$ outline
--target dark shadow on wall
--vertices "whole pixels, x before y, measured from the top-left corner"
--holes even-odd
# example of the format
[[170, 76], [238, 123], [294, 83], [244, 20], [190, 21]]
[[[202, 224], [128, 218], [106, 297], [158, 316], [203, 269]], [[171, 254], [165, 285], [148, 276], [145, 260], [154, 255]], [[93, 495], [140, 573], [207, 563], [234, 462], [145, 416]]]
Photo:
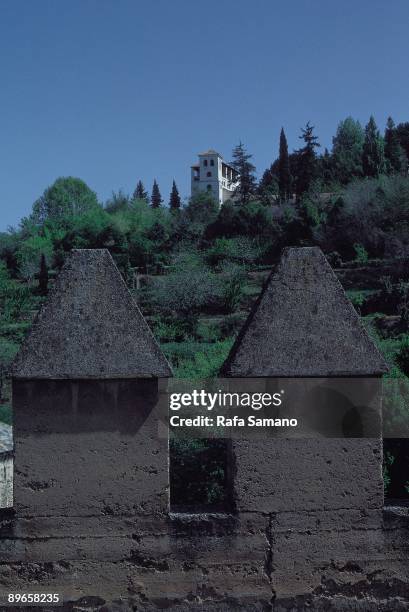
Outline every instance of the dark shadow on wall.
[[26, 431], [33, 435], [52, 433], [77, 433], [105, 431], [118, 431], [125, 434], [135, 434], [142, 426], [159, 401], [158, 384], [157, 379], [125, 379], [115, 380], [15, 380], [13, 384], [14, 424], [17, 431], [22, 432]]

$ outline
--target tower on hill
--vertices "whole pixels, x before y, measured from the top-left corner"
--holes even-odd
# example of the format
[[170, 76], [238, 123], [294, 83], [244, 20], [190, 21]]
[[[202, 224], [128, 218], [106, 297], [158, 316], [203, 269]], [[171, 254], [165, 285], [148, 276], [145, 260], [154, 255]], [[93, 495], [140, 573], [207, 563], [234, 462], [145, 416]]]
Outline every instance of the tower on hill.
[[233, 197], [239, 178], [237, 171], [228, 163], [223, 160], [222, 156], [213, 149], [210, 149], [198, 155], [199, 160], [198, 163], [191, 166], [191, 195], [193, 196], [200, 192], [210, 192], [216, 201], [220, 206]]

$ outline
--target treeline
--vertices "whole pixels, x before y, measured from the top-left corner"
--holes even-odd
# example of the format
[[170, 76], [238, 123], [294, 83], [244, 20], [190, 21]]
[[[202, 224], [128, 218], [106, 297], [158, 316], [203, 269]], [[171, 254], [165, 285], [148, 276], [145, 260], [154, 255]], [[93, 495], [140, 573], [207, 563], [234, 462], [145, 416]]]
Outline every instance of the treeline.
[[[362, 265], [370, 258], [409, 258], [409, 179], [405, 170], [406, 161], [402, 126], [394, 127], [392, 146], [389, 132], [383, 137], [375, 130], [377, 146], [370, 148], [368, 144], [374, 122], [362, 130], [357, 122], [347, 119], [339, 125], [331, 152], [318, 155], [318, 140], [309, 124], [302, 132], [304, 147], [290, 154], [282, 130], [278, 157], [258, 183], [251, 157], [242, 143], [234, 149], [232, 159], [241, 177], [235, 199], [220, 207], [206, 191], [182, 203], [175, 183], [165, 205], [156, 180], [149, 195], [141, 180], [137, 180], [132, 195], [116, 192], [103, 205], [83, 180], [71, 177], [59, 178], [34, 202], [31, 214], [22, 220], [18, 227], [0, 234], [0, 370], [7, 370], [55, 274], [61, 267], [68, 252], [74, 248], [109, 248], [131, 291], [137, 291], [139, 302], [160, 341], [166, 344], [168, 357], [185, 375], [194, 376], [199, 371], [211, 376], [217, 371], [252, 299], [261, 289], [249, 272], [276, 261], [283, 247], [319, 245], [335, 267], [350, 260]], [[392, 290], [397, 309], [406, 310], [406, 292], [399, 286], [385, 289], [388, 301]], [[401, 165], [392, 165], [392, 150], [398, 151]], [[139, 291], [136, 279], [141, 273], [147, 275]], [[197, 342], [210, 344], [205, 353], [197, 349]], [[218, 323], [209, 324], [208, 317], [215, 317]]]
[[[232, 162], [241, 178], [234, 199], [220, 207], [208, 193], [201, 193], [182, 204], [175, 181], [165, 203], [156, 179], [149, 194], [139, 177], [131, 196], [119, 191], [102, 204], [83, 180], [71, 177], [59, 178], [34, 202], [31, 214], [15, 228], [0, 234], [0, 419], [11, 423], [11, 411], [7, 401], [10, 391], [5, 374], [49, 288], [49, 284], [72, 248], [109, 248], [131, 291], [136, 293], [138, 302], [178, 376], [189, 378], [216, 376], [254, 299], [259, 295], [264, 272], [256, 269], [276, 261], [283, 247], [319, 245], [335, 267], [351, 260], [360, 267], [370, 258], [409, 258], [409, 180], [407, 173], [409, 150], [409, 122], [395, 126], [390, 118], [382, 135], [372, 117], [364, 128], [352, 118], [347, 118], [338, 125], [331, 151], [320, 152], [319, 140], [312, 125], [307, 124], [300, 134], [301, 147], [289, 154], [285, 131], [281, 130], [278, 154], [257, 182], [251, 155], [242, 143], [233, 149]], [[407, 403], [399, 389], [401, 375], [409, 373], [409, 291], [406, 277], [397, 281], [385, 278], [384, 288], [350, 296], [357, 307], [380, 324], [373, 334], [390, 362], [397, 379], [397, 389], [391, 400], [392, 407], [388, 414], [407, 414]], [[383, 313], [399, 315], [393, 331], [389, 319], [383, 332]], [[192, 448], [178, 455], [182, 462], [192, 462]], [[194, 468], [206, 466], [199, 447]], [[390, 462], [385, 468], [385, 482], [393, 480]], [[207, 492], [217, 498], [216, 478]], [[387, 456], [394, 460], [400, 454], [390, 447]], [[399, 491], [409, 483], [398, 477]], [[147, 273], [140, 283], [140, 273]]]
[[244, 239], [246, 258], [256, 263], [271, 263], [283, 246], [317, 244], [335, 260], [374, 257], [400, 257], [408, 255], [409, 183], [407, 172], [409, 152], [409, 122], [396, 125], [388, 118], [385, 134], [381, 135], [372, 116], [364, 128], [350, 116], [338, 124], [331, 151], [318, 154], [319, 140], [309, 122], [301, 133], [302, 147], [289, 154], [285, 132], [281, 130], [278, 156], [257, 182], [252, 157], [241, 142], [233, 151], [232, 163], [241, 176], [234, 200], [220, 208], [205, 192], [183, 204], [174, 180], [168, 202], [164, 202], [156, 179], [149, 195], [140, 178], [131, 197], [120, 191], [102, 205], [96, 195], [82, 180], [71, 177], [58, 179], [34, 202], [32, 213], [21, 221], [18, 227], [0, 234], [0, 255], [11, 277], [31, 282], [41, 274], [44, 278], [46, 268], [58, 269], [71, 248], [109, 248], [127, 278], [131, 268], [170, 266], [176, 253], [187, 250], [200, 251], [212, 262], [235, 258], [232, 253], [240, 251]]
[[362, 127], [359, 121], [349, 117], [339, 123], [333, 142], [332, 152], [325, 149], [321, 156], [316, 152], [320, 146], [318, 138], [314, 133], [314, 127], [308, 121], [300, 136], [303, 146], [289, 154], [286, 136], [283, 128], [280, 133], [279, 156], [265, 171], [257, 187], [252, 189], [252, 194], [267, 202], [276, 201], [285, 202], [293, 198], [299, 199], [311, 190], [332, 193], [354, 180], [362, 178], [378, 178], [383, 175], [389, 176], [395, 174], [406, 175], [408, 170], [409, 148], [409, 123], [402, 123], [396, 126], [392, 118], [388, 118], [384, 134], [380, 132], [372, 115], [366, 126]]

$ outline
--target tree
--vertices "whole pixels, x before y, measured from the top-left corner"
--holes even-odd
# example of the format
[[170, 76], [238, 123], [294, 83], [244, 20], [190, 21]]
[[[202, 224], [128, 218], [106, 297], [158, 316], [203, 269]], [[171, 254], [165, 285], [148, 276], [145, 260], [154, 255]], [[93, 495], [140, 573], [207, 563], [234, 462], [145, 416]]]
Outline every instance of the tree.
[[46, 296], [48, 292], [48, 283], [49, 279], [48, 268], [45, 256], [42, 252], [40, 262], [40, 268], [38, 277], [39, 285], [39, 292], [41, 296]]
[[304, 193], [308, 192], [317, 173], [317, 158], [315, 149], [319, 147], [318, 138], [313, 134], [314, 126], [310, 126], [310, 122], [307, 122], [306, 127], [301, 130], [302, 134], [299, 138], [303, 140], [305, 144], [302, 148], [297, 150], [295, 153], [297, 157], [297, 171], [296, 192], [297, 200], [299, 200]]
[[275, 161], [270, 167], [265, 170], [259, 182], [257, 190], [257, 194], [260, 198], [263, 204], [270, 204], [277, 199], [278, 191], [278, 181], [277, 176], [275, 170], [278, 160]]
[[35, 278], [38, 273], [42, 255], [46, 257], [46, 261], [50, 262], [53, 258], [54, 254], [54, 241], [51, 233], [47, 230], [41, 233], [34, 233], [22, 241], [17, 252], [17, 257], [19, 268], [19, 275], [26, 280], [31, 282]]
[[291, 196], [291, 182], [292, 184], [290, 169], [287, 140], [285, 134], [283, 127], [280, 134], [279, 156], [278, 165], [278, 179], [280, 200], [284, 202], [289, 200]]
[[400, 143], [396, 130], [395, 125], [392, 118], [388, 116], [384, 139], [385, 143], [384, 149], [388, 173], [399, 173], [407, 167], [407, 160], [405, 152]]
[[130, 201], [129, 196], [122, 192], [122, 189], [117, 192], [112, 192], [111, 198], [107, 200], [105, 204], [105, 208], [106, 212], [111, 213], [123, 212], [129, 210]]
[[156, 179], [155, 179], [153, 183], [151, 198], [151, 207], [154, 208], [158, 208], [160, 207], [162, 202], [163, 202], [158, 185]]
[[175, 181], [173, 180], [172, 188], [170, 196], [169, 205], [169, 207], [171, 211], [179, 211], [181, 206], [181, 200]]
[[250, 161], [253, 156], [247, 153], [242, 142], [233, 149], [232, 156], [233, 158], [232, 165], [238, 174], [238, 185], [235, 191], [235, 195], [241, 204], [247, 204], [254, 193], [256, 189], [255, 166]]
[[149, 202], [149, 197], [147, 192], [145, 189], [143, 184], [141, 180], [139, 180], [136, 186], [135, 190], [133, 194], [133, 199], [136, 200], [144, 200], [148, 202]]
[[327, 187], [331, 190], [335, 181], [337, 180], [336, 174], [334, 166], [334, 160], [333, 155], [330, 154], [326, 147], [323, 155], [319, 156], [317, 160], [318, 164], [318, 173], [323, 182], [323, 186]]
[[333, 158], [335, 177], [342, 184], [346, 184], [356, 177], [362, 176], [362, 158], [364, 139], [365, 138], [364, 131], [359, 121], [355, 120], [351, 117], [347, 117], [345, 120], [341, 121], [338, 125], [336, 134], [333, 139]]
[[373, 116], [371, 116], [368, 123], [365, 128], [365, 137], [362, 155], [362, 162], [363, 172], [365, 176], [375, 178], [384, 173], [385, 169], [384, 141], [380, 134]]
[[54, 220], [67, 218], [83, 214], [88, 211], [99, 206], [96, 194], [80, 179], [72, 177], [61, 177], [56, 180], [53, 185], [47, 188], [39, 199], [34, 203], [32, 217], [35, 223], [42, 224], [49, 219]]
[[219, 206], [213, 196], [213, 192], [201, 191], [191, 197], [187, 205], [184, 209], [184, 215], [190, 224], [195, 223], [203, 225], [207, 225], [215, 220], [219, 212]]
[[406, 155], [406, 157], [409, 161], [409, 122], [401, 123], [396, 126], [396, 132], [399, 142], [403, 149]]

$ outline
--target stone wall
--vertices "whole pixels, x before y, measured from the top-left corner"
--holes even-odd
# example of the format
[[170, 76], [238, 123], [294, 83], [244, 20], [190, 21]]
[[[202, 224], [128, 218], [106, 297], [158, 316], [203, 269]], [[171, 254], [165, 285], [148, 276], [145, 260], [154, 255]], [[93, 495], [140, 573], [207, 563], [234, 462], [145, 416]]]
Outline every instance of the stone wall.
[[[91, 307], [87, 309], [84, 297], [94, 295], [92, 284], [108, 278], [104, 299], [114, 305], [121, 286], [110, 259], [96, 252], [74, 254], [68, 263], [69, 275], [49, 301], [59, 304], [65, 314], [65, 335], [80, 318], [88, 354], [79, 356], [86, 375], [78, 378], [78, 366], [72, 355], [56, 355], [49, 377], [45, 358], [36, 376], [33, 355], [45, 356], [44, 334], [30, 337], [14, 370], [13, 389], [15, 440], [15, 512], [3, 512], [0, 523], [0, 593], [44, 590], [63, 594], [66, 609], [203, 611], [376, 610], [407, 610], [409, 605], [409, 518], [403, 508], [383, 509], [381, 438], [379, 432], [366, 439], [312, 439], [238, 440], [231, 442], [235, 511], [228, 514], [186, 514], [169, 512], [168, 448], [157, 413], [157, 401], [169, 368], [143, 323], [125, 332], [128, 347], [136, 343], [150, 353], [145, 360], [130, 351], [128, 361], [118, 361], [125, 369], [110, 376], [108, 358], [92, 356], [105, 351], [101, 316], [96, 327]], [[249, 317], [222, 371], [227, 376], [291, 376], [293, 366], [298, 376], [313, 374], [330, 384], [334, 377], [355, 377], [364, 394], [371, 388], [364, 380], [378, 380], [385, 366], [317, 249], [291, 249], [285, 256]], [[61, 328], [47, 325], [47, 309], [39, 322], [52, 345]], [[322, 359], [322, 350], [332, 350], [331, 359]], [[75, 375], [69, 372], [69, 364], [74, 363]], [[287, 334], [287, 343], [282, 342], [283, 329]], [[347, 337], [348, 354], [341, 336]], [[380, 411], [376, 400], [372, 409]]]
[[89, 517], [32, 517], [23, 519], [11, 518], [2, 520], [2, 588], [5, 592], [43, 589], [64, 594], [65, 602], [75, 602], [78, 610], [85, 601], [100, 602], [99, 610], [105, 603], [115, 610], [114, 601], [123, 600], [124, 609], [219, 610], [303, 610], [307, 609], [378, 610], [407, 610], [409, 596], [407, 561], [408, 557], [409, 517], [399, 513], [399, 509], [358, 511], [342, 510], [289, 511], [277, 513], [241, 512], [235, 515], [177, 515], [140, 517], [102, 514]]

